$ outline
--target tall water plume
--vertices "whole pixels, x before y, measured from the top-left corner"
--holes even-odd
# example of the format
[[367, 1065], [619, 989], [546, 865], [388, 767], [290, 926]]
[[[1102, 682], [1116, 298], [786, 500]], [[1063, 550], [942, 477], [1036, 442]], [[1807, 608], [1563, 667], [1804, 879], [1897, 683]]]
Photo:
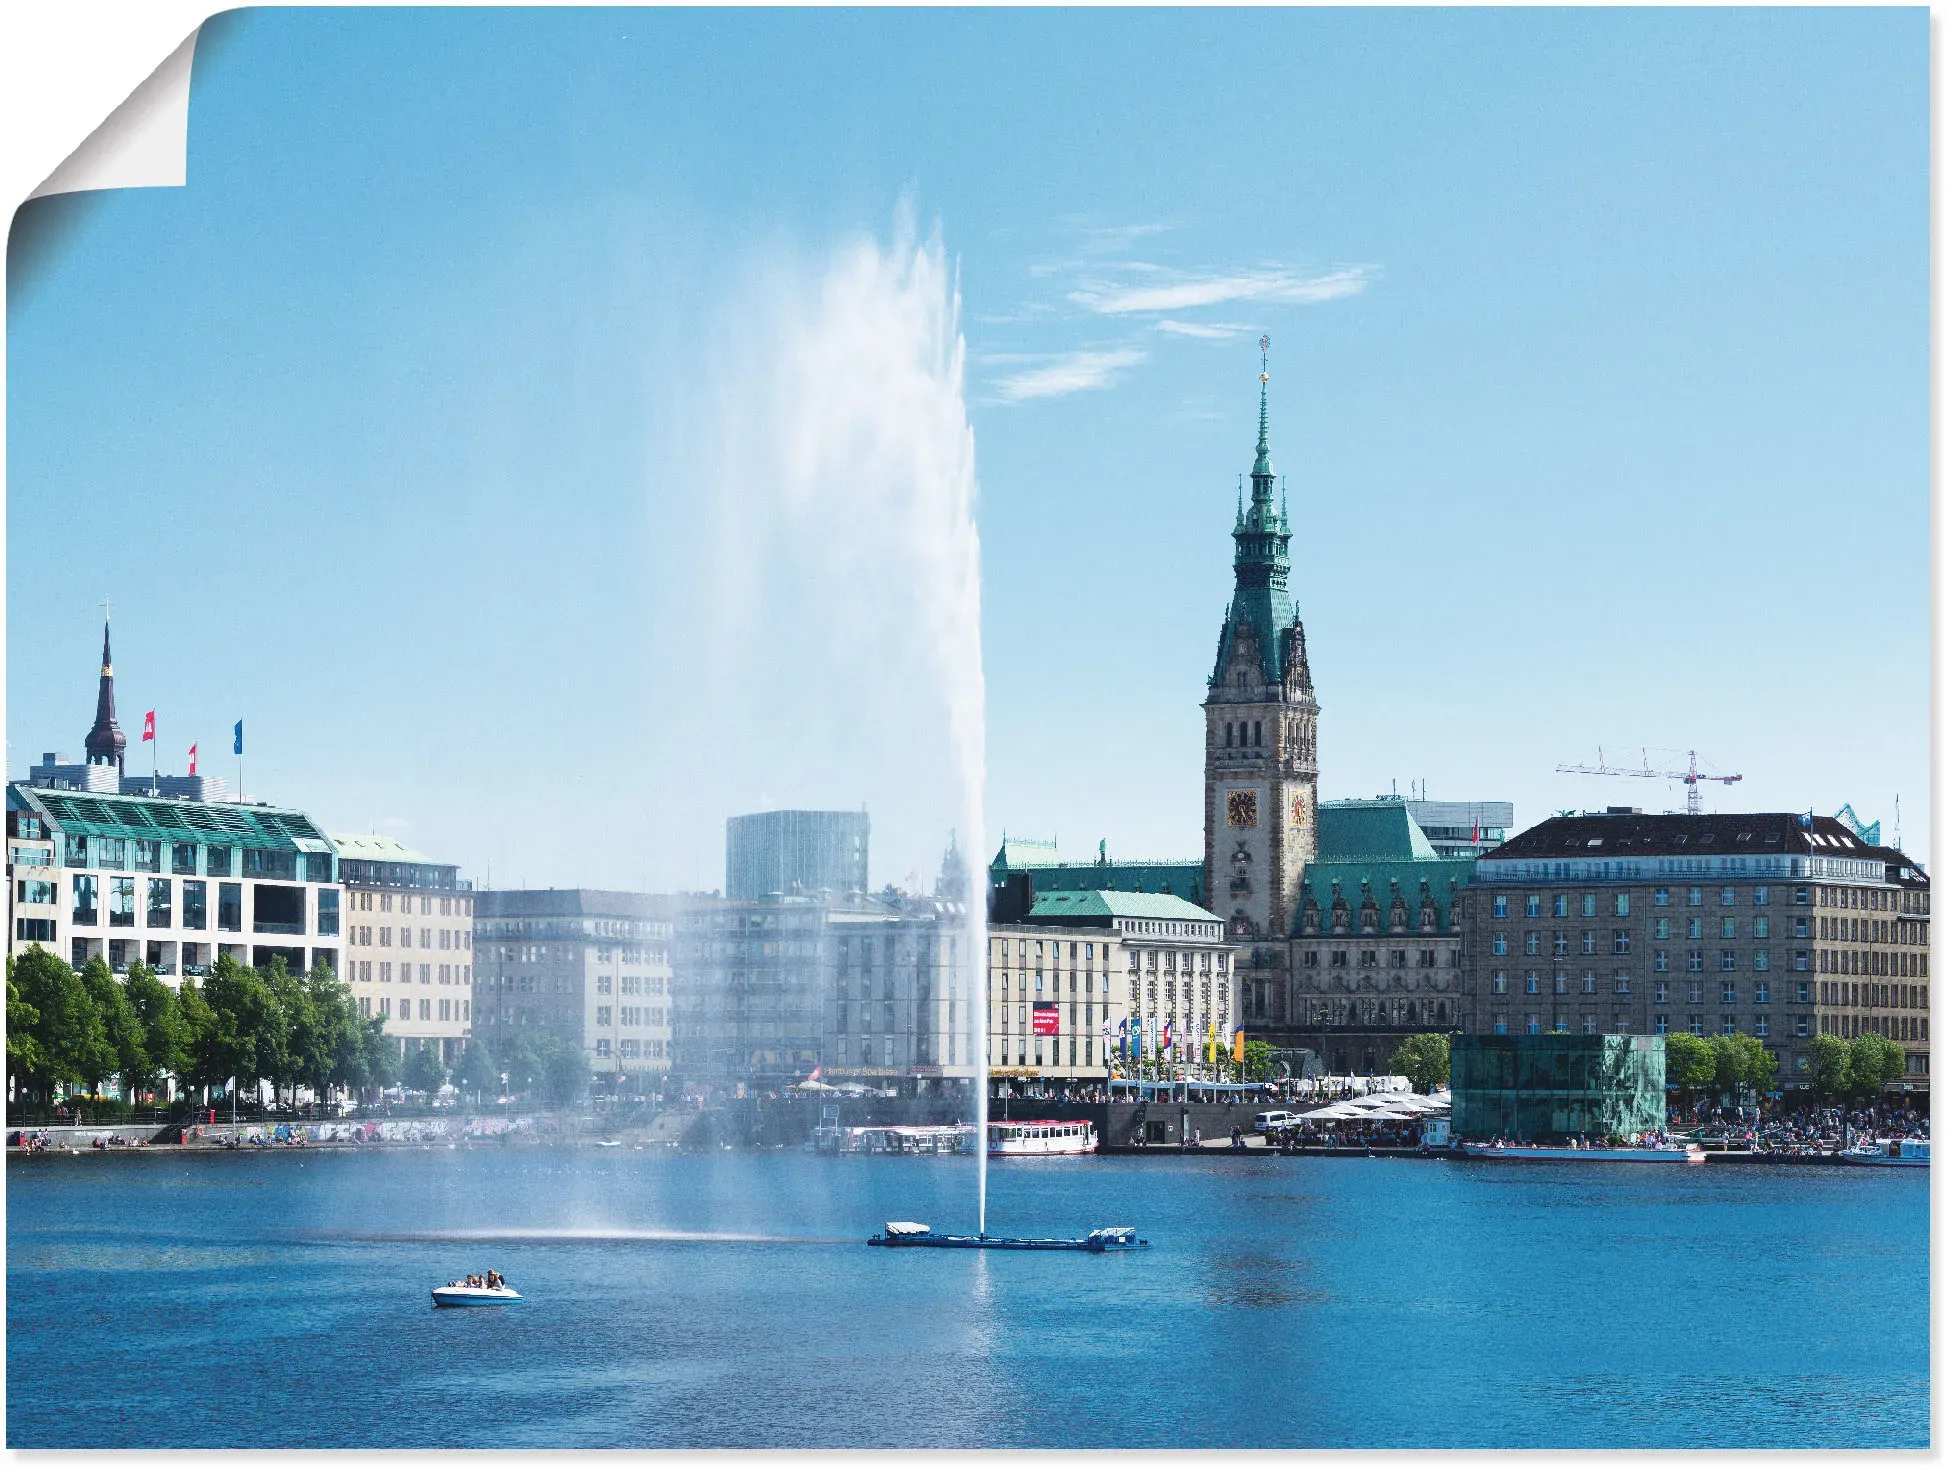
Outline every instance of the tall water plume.
[[974, 442], [966, 410], [957, 282], [939, 233], [922, 239], [902, 204], [889, 239], [851, 238], [822, 251], [774, 246], [731, 262], [697, 300], [674, 359], [693, 366], [664, 385], [652, 466], [649, 674], [664, 721], [656, 739], [683, 773], [659, 799], [655, 829], [719, 832], [723, 814], [768, 806], [847, 808], [870, 802], [873, 883], [935, 877], [950, 832], [972, 879], [951, 945], [948, 996], [958, 1034], [944, 1071], [974, 1074], [980, 1228], [985, 1226], [986, 1041], [984, 871], [984, 708]]

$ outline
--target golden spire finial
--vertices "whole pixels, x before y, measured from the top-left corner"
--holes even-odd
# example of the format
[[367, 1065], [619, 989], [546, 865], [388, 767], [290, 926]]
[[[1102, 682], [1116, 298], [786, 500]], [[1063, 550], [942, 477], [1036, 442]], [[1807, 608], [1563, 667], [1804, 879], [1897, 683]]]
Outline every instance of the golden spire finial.
[[1268, 334], [1260, 337], [1261, 363], [1262, 367], [1261, 376], [1261, 382], [1268, 382], [1268, 351], [1270, 344]]

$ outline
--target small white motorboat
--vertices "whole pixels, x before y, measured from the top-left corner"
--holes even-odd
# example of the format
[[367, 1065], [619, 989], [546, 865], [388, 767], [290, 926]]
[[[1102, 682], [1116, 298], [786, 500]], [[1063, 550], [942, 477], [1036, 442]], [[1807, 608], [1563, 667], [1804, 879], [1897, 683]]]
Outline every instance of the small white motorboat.
[[1845, 1164], [1865, 1166], [1927, 1168], [1930, 1163], [1930, 1141], [1912, 1138], [1858, 1142], [1843, 1151], [1841, 1158]]
[[487, 1306], [520, 1301], [521, 1295], [509, 1287], [503, 1286], [491, 1288], [469, 1286], [461, 1281], [432, 1289], [432, 1299], [437, 1307], [456, 1307]]

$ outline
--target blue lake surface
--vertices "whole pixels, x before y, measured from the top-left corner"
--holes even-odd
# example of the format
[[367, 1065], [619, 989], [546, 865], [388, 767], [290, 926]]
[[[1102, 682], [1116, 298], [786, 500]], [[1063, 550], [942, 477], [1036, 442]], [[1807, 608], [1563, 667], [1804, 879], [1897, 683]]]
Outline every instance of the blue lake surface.
[[[1067, 1236], [1101, 1225], [1136, 1225], [1156, 1246], [1131, 1255], [886, 1251], [862, 1243], [888, 1217], [972, 1230], [972, 1160], [441, 1148], [424, 1150], [9, 1160], [7, 1175], [7, 1442], [14, 1447], [1542, 1446], [1927, 1446], [1929, 1437], [1927, 1173], [1860, 1169], [1499, 1164], [1373, 1159], [1103, 1158], [995, 1163], [989, 1230]], [[434, 1311], [429, 1287], [494, 1266], [527, 1296], [506, 1310]]]

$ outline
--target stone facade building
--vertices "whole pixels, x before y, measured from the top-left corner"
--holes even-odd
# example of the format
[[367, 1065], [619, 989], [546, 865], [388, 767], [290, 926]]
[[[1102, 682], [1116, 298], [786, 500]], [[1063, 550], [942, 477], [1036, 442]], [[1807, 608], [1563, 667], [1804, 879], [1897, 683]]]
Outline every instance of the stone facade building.
[[495, 1055], [521, 1033], [547, 1033], [582, 1047], [598, 1077], [643, 1079], [665, 1073], [669, 1065], [671, 948], [676, 902], [665, 896], [587, 889], [480, 891], [474, 897], [475, 961], [472, 1030]]
[[1647, 815], [1632, 809], [1551, 818], [1484, 855], [1463, 904], [1466, 956], [1460, 1029], [1480, 1033], [1740, 1033], [1758, 1038], [1778, 1056], [1780, 1088], [1808, 1088], [1811, 1076], [1806, 1044], [1813, 1035], [1878, 1033], [1899, 1041], [1907, 1054], [1907, 1086], [1926, 1089], [1929, 1071], [1928, 878], [1918, 864], [1898, 851], [1868, 844], [1836, 819], [1784, 813]]
[[439, 863], [390, 837], [373, 834], [331, 834], [345, 891], [344, 981], [350, 986], [362, 1016], [387, 1018], [385, 1032], [410, 1048], [433, 1046], [448, 1067], [457, 1062], [472, 1028], [474, 953], [472, 882], [459, 880], [457, 866]]
[[1026, 911], [1001, 888], [988, 928], [987, 1007], [990, 1076], [999, 1079], [1099, 1082], [1110, 1078], [1112, 1061], [1143, 1051], [1154, 1054], [1167, 1029], [1174, 1061], [1189, 1063], [1201, 1058], [1212, 1041], [1228, 1054], [1236, 1020], [1235, 962], [1239, 951], [1217, 916], [1172, 895], [1062, 890], [1036, 896]]

